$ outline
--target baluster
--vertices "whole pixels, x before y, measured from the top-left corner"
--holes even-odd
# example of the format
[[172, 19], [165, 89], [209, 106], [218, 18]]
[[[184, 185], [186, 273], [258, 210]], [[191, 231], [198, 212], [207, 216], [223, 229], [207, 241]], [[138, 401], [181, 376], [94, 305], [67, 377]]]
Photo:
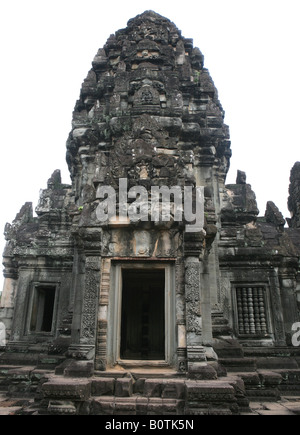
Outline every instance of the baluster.
[[244, 324], [243, 312], [242, 301], [242, 292], [241, 288], [237, 288], [237, 303], [238, 321], [239, 334], [243, 334], [245, 333]]
[[249, 321], [250, 334], [255, 334], [255, 329], [254, 312], [253, 299], [252, 292], [252, 288], [248, 288], [248, 303]]
[[242, 288], [242, 296], [243, 310], [244, 324], [245, 334], [249, 334], [250, 333], [249, 320], [248, 303], [247, 292], [247, 288]]
[[263, 334], [267, 334], [266, 314], [265, 312], [264, 293], [263, 288], [259, 288], [258, 290], [259, 296], [259, 302], [260, 318], [261, 330]]
[[257, 288], [253, 288], [253, 300], [254, 310], [255, 326], [256, 332], [257, 334], [261, 334], [260, 314], [259, 307], [258, 292]]

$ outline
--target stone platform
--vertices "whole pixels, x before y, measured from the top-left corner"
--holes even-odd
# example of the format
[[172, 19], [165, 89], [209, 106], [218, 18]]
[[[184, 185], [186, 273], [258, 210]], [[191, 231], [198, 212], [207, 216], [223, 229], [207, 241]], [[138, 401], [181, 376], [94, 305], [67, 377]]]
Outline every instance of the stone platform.
[[124, 370], [113, 370], [109, 372], [96, 372], [88, 378], [67, 377], [52, 370], [42, 370], [32, 366], [22, 367], [0, 366], [0, 415], [13, 415], [17, 414], [36, 415], [183, 415], [300, 415], [300, 395], [297, 388], [300, 371], [284, 372], [263, 370], [255, 372], [236, 373], [214, 380], [192, 380], [178, 376], [173, 370], [147, 370], [137, 369], [131, 372]]

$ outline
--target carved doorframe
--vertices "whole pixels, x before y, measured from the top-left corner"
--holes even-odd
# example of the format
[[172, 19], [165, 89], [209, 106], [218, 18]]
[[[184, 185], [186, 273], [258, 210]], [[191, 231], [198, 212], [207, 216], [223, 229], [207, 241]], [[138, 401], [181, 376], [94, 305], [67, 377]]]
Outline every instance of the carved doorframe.
[[[173, 366], [176, 349], [176, 299], [175, 276], [175, 262], [169, 261], [150, 261], [138, 259], [122, 260], [102, 259], [102, 270], [98, 317], [98, 327], [96, 357], [96, 369], [105, 370], [106, 366], [111, 367], [117, 364], [141, 365], [144, 364], [156, 366]], [[165, 361], [159, 361], [137, 360], [123, 361], [120, 358], [120, 341], [122, 290], [122, 269], [165, 269]]]

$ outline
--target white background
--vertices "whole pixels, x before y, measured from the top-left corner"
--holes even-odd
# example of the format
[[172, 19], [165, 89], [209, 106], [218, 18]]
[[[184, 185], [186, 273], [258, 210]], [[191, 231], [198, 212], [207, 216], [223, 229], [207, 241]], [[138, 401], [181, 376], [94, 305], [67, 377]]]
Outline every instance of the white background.
[[65, 157], [65, 144], [71, 128], [72, 112], [83, 81], [87, 74], [97, 50], [104, 45], [110, 34], [126, 26], [128, 20], [145, 11], [151, 9], [173, 21], [186, 38], [192, 38], [205, 56], [205, 67], [208, 68], [218, 90], [220, 100], [226, 113], [225, 121], [230, 127], [233, 155], [227, 183], [235, 183], [237, 168], [246, 171], [248, 180], [256, 194], [261, 216], [268, 200], [274, 201], [285, 216], [289, 216], [286, 204], [288, 193], [290, 169], [299, 159], [300, 49], [299, 0], [219, 0], [161, 1], [41, 0], [2, 0], [0, 6], [0, 33], [1, 49], [0, 84], [1, 88], [0, 119], [1, 162], [0, 173], [1, 204], [0, 223], [0, 253], [4, 248], [3, 228], [6, 222], [11, 222], [24, 203], [30, 200], [36, 207], [40, 188], [46, 188], [48, 178], [55, 169], [61, 169], [64, 183], [70, 183]]

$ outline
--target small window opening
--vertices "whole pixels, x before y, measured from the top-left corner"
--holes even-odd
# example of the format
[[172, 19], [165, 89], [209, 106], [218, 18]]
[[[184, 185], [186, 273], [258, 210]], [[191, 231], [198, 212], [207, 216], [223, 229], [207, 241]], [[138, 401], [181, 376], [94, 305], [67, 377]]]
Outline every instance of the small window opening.
[[54, 311], [54, 307], [56, 288], [53, 286], [36, 286], [34, 291], [31, 316], [30, 327], [30, 332], [51, 332], [52, 330], [53, 317]]

